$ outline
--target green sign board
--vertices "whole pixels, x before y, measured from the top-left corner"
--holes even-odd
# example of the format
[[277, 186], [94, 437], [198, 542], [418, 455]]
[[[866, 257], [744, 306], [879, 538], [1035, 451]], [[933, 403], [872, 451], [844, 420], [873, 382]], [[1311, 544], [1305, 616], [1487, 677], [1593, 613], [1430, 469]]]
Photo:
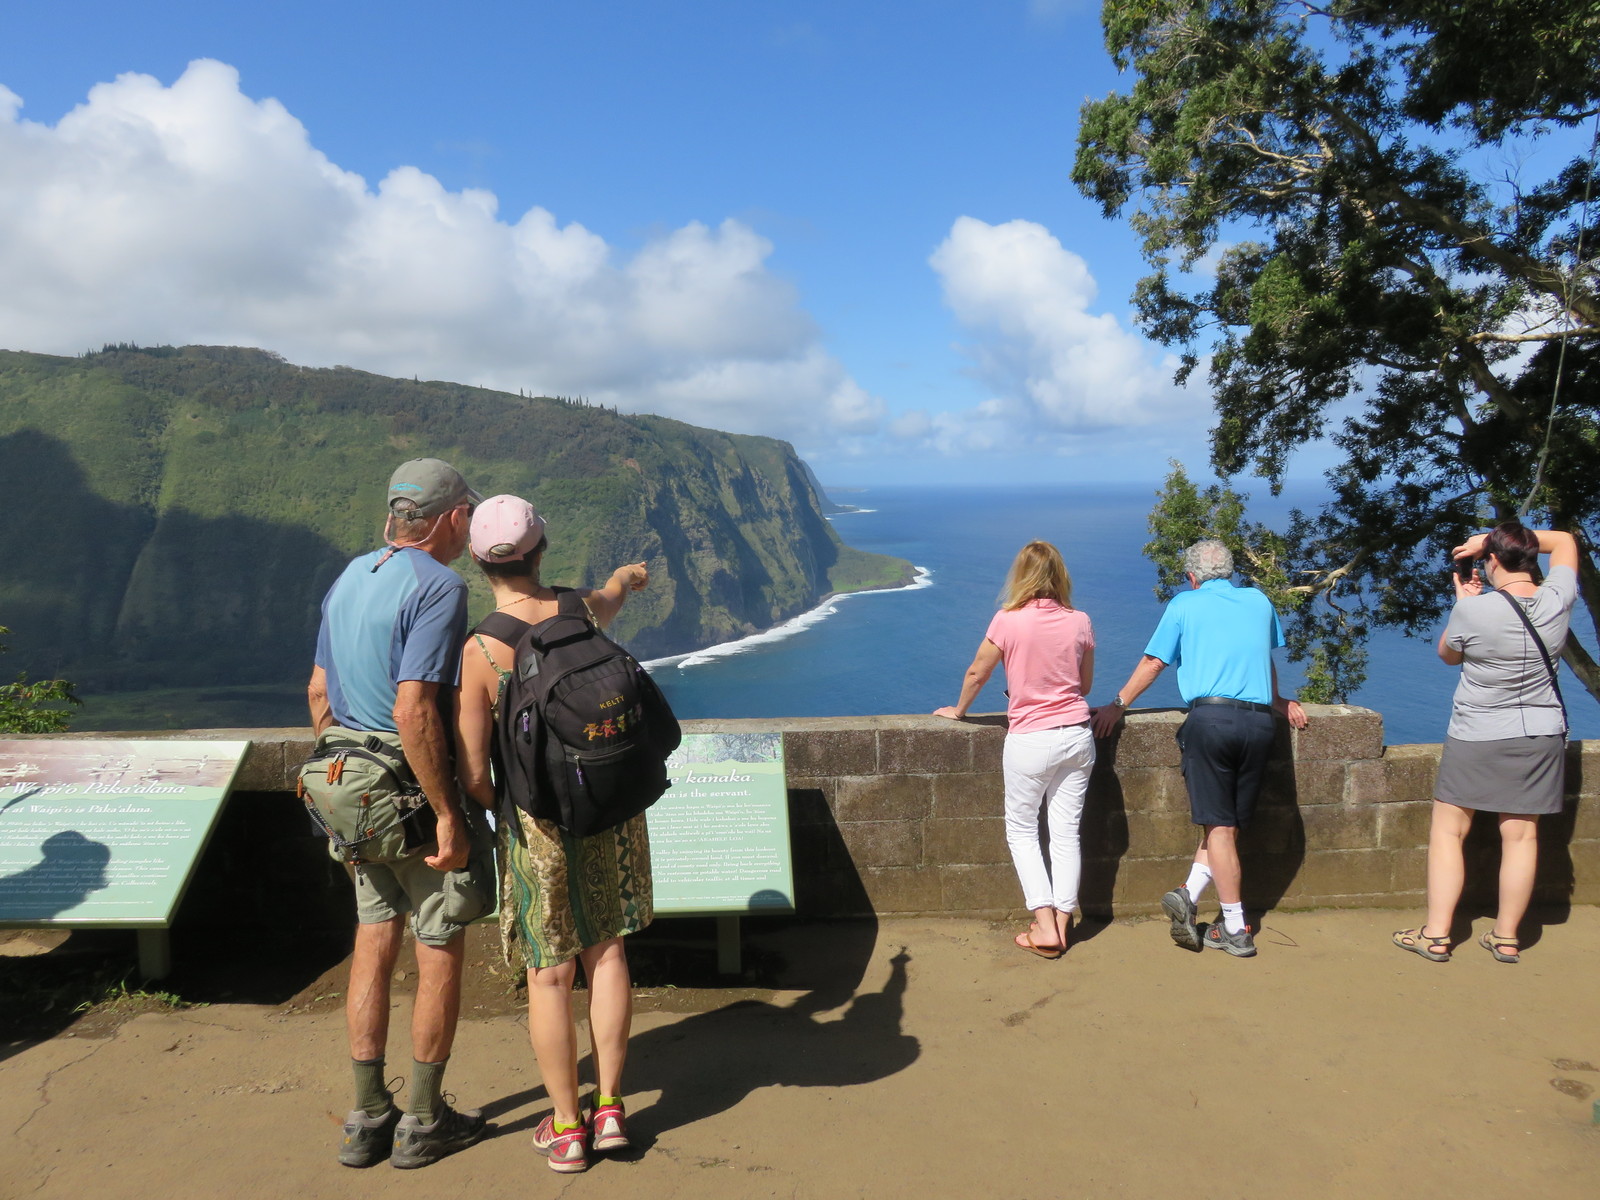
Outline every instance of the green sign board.
[[0, 926], [168, 927], [250, 743], [167, 740], [61, 740], [0, 740]]
[[794, 891], [781, 734], [687, 734], [667, 765], [672, 787], [648, 812], [655, 910], [659, 914], [712, 913], [729, 914], [794, 911]]

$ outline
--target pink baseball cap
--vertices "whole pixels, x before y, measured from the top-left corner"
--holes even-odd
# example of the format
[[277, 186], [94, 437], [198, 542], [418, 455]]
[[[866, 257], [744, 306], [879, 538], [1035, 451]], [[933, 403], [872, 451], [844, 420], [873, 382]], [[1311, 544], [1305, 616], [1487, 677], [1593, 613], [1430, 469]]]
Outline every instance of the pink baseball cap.
[[530, 503], [514, 495], [504, 494], [491, 497], [480, 504], [473, 515], [470, 530], [470, 548], [475, 558], [481, 561], [499, 563], [521, 559], [537, 547], [544, 535], [545, 522]]

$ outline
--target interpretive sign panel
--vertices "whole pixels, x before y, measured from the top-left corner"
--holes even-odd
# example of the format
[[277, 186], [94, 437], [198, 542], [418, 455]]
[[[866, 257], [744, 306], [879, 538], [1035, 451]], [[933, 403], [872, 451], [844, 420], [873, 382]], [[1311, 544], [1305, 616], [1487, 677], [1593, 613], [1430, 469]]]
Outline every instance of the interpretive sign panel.
[[655, 910], [659, 914], [792, 912], [794, 890], [781, 733], [687, 735], [666, 766], [674, 785], [648, 812]]
[[170, 923], [250, 743], [167, 740], [61, 740], [0, 740], [0, 925], [164, 928]]

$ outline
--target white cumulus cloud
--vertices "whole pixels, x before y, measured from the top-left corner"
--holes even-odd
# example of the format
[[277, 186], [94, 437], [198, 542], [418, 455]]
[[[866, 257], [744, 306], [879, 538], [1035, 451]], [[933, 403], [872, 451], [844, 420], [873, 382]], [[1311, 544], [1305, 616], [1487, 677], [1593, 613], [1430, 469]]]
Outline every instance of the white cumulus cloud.
[[230, 65], [198, 59], [170, 86], [136, 73], [93, 87], [85, 101], [53, 126], [24, 120], [20, 97], [0, 86], [0, 336], [9, 348], [68, 354], [116, 341], [259, 345], [309, 365], [346, 364], [380, 372], [568, 395], [735, 430], [803, 438], [811, 447], [876, 430], [885, 411], [828, 353], [792, 286], [766, 268], [773, 245], [740, 221], [689, 225], [661, 234], [627, 257], [585, 228], [537, 207], [507, 220], [490, 191], [451, 191], [415, 167], [398, 166], [374, 186], [316, 150], [305, 127], [276, 100], [247, 97]]
[[1150, 345], [1108, 313], [1092, 311], [1098, 287], [1084, 259], [1067, 248], [1042, 225], [1021, 219], [995, 225], [962, 215], [929, 260], [941, 283], [945, 300], [970, 339], [960, 347], [990, 398], [977, 408], [944, 423], [939, 439], [947, 450], [963, 439], [975, 448], [991, 446], [1009, 430], [1013, 439], [1035, 433], [1071, 435], [1150, 424], [1195, 412], [1196, 399], [1172, 384], [1177, 362], [1171, 355], [1153, 353]]

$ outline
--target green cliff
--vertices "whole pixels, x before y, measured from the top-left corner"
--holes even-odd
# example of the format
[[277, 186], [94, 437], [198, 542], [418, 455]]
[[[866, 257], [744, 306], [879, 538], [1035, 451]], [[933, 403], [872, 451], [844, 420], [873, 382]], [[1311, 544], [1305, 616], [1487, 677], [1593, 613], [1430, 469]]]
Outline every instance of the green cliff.
[[[76, 680], [88, 694], [302, 683], [309, 666], [320, 599], [344, 560], [380, 542], [384, 488], [394, 464], [429, 454], [450, 460], [485, 495], [506, 491], [528, 496], [550, 521], [546, 581], [597, 584], [622, 562], [647, 560], [653, 587], [629, 601], [615, 630], [641, 659], [683, 652], [769, 627], [807, 609], [830, 592], [896, 585], [911, 578], [909, 563], [845, 547], [821, 513], [824, 500], [805, 465], [785, 442], [709, 431], [655, 416], [630, 416], [558, 399], [522, 397], [446, 383], [397, 380], [344, 368], [302, 369], [260, 350], [208, 347], [109, 350], [75, 358], [0, 351], [0, 472], [13, 499], [14, 516], [4, 524], [0, 619], [13, 630], [7, 669]], [[469, 561], [456, 564], [474, 588], [474, 616], [487, 609], [487, 592]]]

